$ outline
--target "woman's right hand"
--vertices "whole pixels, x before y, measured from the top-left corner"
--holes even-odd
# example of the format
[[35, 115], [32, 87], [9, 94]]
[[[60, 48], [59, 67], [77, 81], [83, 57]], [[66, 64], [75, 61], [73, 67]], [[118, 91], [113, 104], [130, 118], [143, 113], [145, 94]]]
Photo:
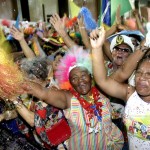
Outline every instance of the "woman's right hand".
[[58, 33], [63, 32], [61, 31], [65, 31], [65, 18], [61, 19], [58, 14], [56, 14], [52, 15], [52, 17], [50, 18], [50, 22]]
[[22, 84], [21, 89], [22, 87], [23, 93], [31, 94], [35, 96], [40, 94], [39, 93], [39, 92], [43, 87], [39, 84], [32, 80], [26, 80], [26, 82]]

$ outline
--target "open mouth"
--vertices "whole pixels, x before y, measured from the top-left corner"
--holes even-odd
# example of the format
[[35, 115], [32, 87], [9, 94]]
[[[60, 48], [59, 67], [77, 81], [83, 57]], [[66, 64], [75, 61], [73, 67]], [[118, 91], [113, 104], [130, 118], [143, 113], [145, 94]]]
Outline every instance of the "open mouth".
[[86, 87], [86, 84], [82, 83], [80, 85], [79, 83], [79, 88], [81, 88], [81, 89]]
[[85, 91], [87, 86], [88, 85], [84, 83], [80, 83], [78, 87], [79, 87], [80, 90]]
[[123, 60], [123, 57], [119, 56], [117, 56], [118, 61], [119, 60]]

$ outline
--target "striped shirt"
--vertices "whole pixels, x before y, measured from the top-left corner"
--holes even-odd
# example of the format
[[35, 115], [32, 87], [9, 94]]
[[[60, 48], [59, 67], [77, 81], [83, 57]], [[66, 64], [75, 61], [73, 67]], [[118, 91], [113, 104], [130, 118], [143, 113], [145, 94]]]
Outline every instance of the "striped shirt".
[[[91, 126], [94, 126], [95, 124], [95, 127], [91, 128], [85, 124], [90, 122], [89, 121], [89, 120], [85, 110], [83, 109], [78, 100], [74, 97], [72, 97], [71, 102], [71, 108], [68, 109], [64, 111], [65, 115], [69, 122], [69, 124], [71, 128], [72, 133], [71, 137], [68, 141], [68, 149], [71, 150], [107, 150], [112, 149], [110, 150], [116, 149], [114, 150], [119, 150], [122, 148], [123, 142], [123, 137], [121, 132], [120, 131], [114, 124], [112, 125], [111, 119], [110, 104], [109, 100], [103, 97], [99, 100], [103, 104], [102, 109], [102, 122], [100, 122], [98, 121], [96, 116], [95, 115], [91, 121]], [[116, 143], [114, 145], [114, 140], [111, 138], [115, 138]], [[112, 131], [114, 132], [112, 135]], [[115, 148], [112, 147], [116, 146], [115, 147]]]

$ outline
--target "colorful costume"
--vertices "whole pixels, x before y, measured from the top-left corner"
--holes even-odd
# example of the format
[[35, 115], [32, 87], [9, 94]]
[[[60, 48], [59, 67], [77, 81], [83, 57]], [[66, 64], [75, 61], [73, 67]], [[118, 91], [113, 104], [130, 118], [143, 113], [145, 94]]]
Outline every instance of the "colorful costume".
[[78, 100], [74, 97], [72, 97], [71, 102], [71, 108], [64, 110], [65, 115], [68, 120], [72, 131], [72, 135], [68, 141], [68, 144], [69, 148], [67, 149], [75, 150], [79, 149], [78, 150], [82, 149], [87, 150], [113, 150], [121, 150], [122, 147], [124, 142], [122, 134], [120, 131], [111, 121], [110, 103], [108, 99], [107, 99], [103, 96], [98, 100], [103, 103], [102, 104], [102, 120], [100, 123], [95, 115], [91, 122], [91, 126], [95, 126], [93, 128], [86, 125], [88, 122], [88, 117], [85, 109], [83, 109]]

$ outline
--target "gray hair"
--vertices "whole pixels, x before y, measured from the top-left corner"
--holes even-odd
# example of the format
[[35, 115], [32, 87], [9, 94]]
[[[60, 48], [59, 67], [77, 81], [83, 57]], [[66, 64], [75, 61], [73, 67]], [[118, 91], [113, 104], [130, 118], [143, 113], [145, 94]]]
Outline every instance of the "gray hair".
[[46, 80], [46, 79], [48, 75], [48, 64], [46, 58], [42, 58], [36, 57], [37, 58], [27, 59], [23, 59], [21, 62], [21, 70], [28, 74], [29, 78], [33, 78], [33, 76], [41, 80]]

